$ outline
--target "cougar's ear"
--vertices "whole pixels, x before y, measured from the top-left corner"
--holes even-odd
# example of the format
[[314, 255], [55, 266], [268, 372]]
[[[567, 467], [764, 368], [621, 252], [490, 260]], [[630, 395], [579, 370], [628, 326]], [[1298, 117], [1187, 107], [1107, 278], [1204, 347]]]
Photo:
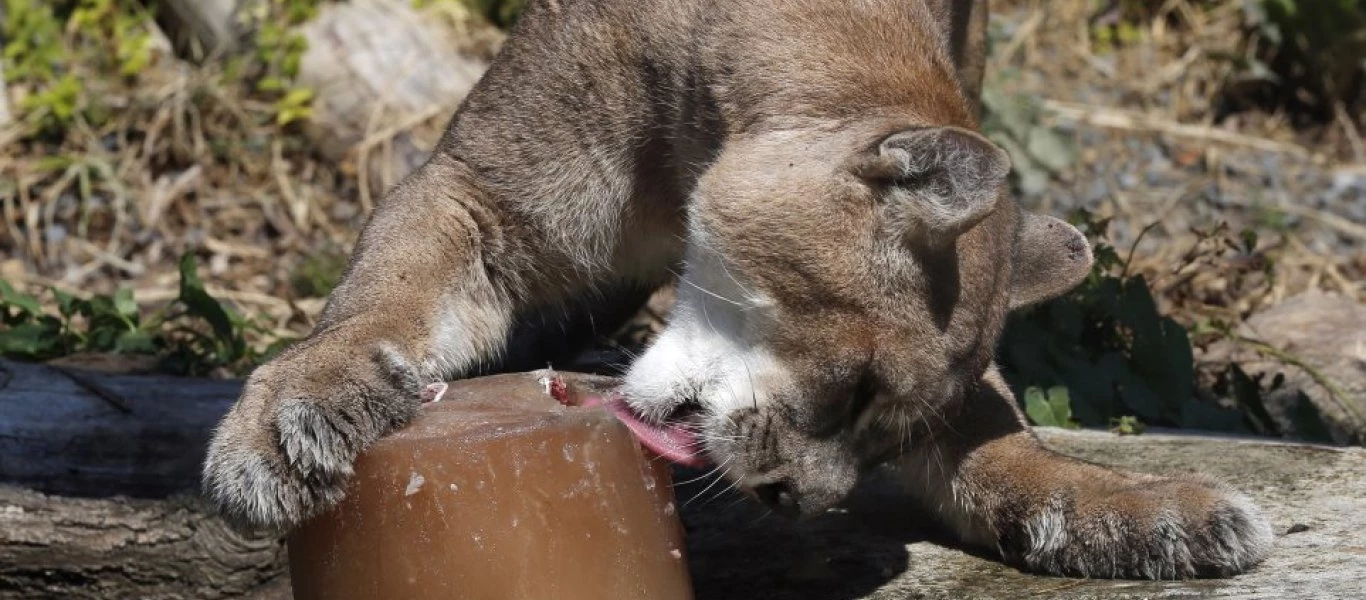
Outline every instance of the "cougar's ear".
[[1016, 250], [1015, 267], [1012, 283], [1011, 309], [1017, 308], [1050, 299], [1065, 293], [1081, 282], [1090, 270], [1093, 260], [1089, 244], [1081, 232], [1069, 224], [1057, 218], [1022, 212]]
[[925, 127], [901, 131], [884, 139], [875, 147], [858, 154], [850, 164], [851, 171], [872, 185], [881, 198], [888, 227], [910, 243], [939, 246], [949, 243], [991, 213], [1001, 197], [1003, 185], [1011, 167], [1007, 153], [980, 135], [965, 129], [954, 127]]

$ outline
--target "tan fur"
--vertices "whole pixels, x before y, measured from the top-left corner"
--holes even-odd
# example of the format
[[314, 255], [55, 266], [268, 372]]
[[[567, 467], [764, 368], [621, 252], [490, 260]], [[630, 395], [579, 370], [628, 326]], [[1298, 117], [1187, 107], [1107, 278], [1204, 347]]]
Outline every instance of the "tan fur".
[[1214, 482], [1123, 473], [1052, 454], [1040, 447], [990, 363], [1007, 310], [1063, 293], [1085, 276], [1092, 258], [1079, 232], [1059, 220], [1022, 213], [1005, 192], [1006, 154], [975, 132], [985, 44], [986, 3], [978, 0], [533, 0], [505, 49], [457, 113], [431, 161], [386, 196], [361, 236], [355, 255], [313, 335], [255, 372], [212, 443], [205, 471], [205, 489], [234, 520], [249, 525], [288, 528], [340, 499], [357, 452], [411, 418], [428, 383], [502, 367], [546, 349], [532, 326], [587, 319], [612, 302], [682, 273], [679, 308], [668, 328], [627, 374], [624, 388], [643, 419], [684, 419], [701, 430], [704, 451], [740, 486], [784, 513], [815, 516], [844, 497], [862, 471], [889, 460], [900, 465], [913, 492], [963, 538], [1028, 569], [1091, 576], [1176, 577], [1239, 572], [1264, 557], [1271, 539], [1265, 522], [1246, 499]]

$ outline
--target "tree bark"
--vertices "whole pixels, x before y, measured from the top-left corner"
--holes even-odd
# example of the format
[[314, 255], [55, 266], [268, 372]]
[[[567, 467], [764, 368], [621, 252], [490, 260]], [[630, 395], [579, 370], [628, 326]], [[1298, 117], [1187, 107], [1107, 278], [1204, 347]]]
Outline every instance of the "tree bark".
[[89, 497], [127, 496], [142, 498], [160, 498], [198, 488], [201, 465], [212, 430], [238, 396], [241, 382], [158, 376], [107, 374], [78, 368], [0, 361], [0, 481], [47, 493]]
[[239, 597], [269, 584], [285, 571], [284, 548], [276, 538], [245, 537], [228, 528], [198, 495], [199, 470], [212, 429], [237, 396], [241, 382], [110, 374], [72, 368], [0, 361], [0, 500], [0, 598], [206, 598]]
[[0, 485], [0, 598], [46, 598], [95, 599], [128, 598], [205, 599], [235, 597], [256, 593], [286, 572], [284, 545], [274, 538], [245, 538], [230, 529], [198, 498], [184, 493], [164, 499], [134, 499], [123, 497], [103, 499], [51, 496], [7, 485]]

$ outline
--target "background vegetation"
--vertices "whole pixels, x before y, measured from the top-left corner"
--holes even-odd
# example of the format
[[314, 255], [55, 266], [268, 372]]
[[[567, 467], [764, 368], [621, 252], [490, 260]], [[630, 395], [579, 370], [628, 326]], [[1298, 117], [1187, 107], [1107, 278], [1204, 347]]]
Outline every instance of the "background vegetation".
[[[327, 160], [302, 132], [313, 115], [314, 92], [296, 82], [306, 44], [295, 28], [315, 16], [323, 0], [266, 0], [246, 51], [193, 64], [177, 57], [148, 5], [112, 0], [3, 0], [3, 68], [13, 118], [0, 126], [0, 356], [38, 361], [78, 352], [146, 354], [176, 373], [240, 375], [309, 328], [339, 273], [365, 211], [355, 162]], [[1041, 97], [1028, 86], [1089, 78], [1096, 88], [1122, 89], [1113, 105], [1156, 111], [1149, 102], [1166, 102], [1159, 120], [1116, 109], [1099, 116], [1170, 133], [1186, 122], [1222, 127], [1218, 140], [1314, 149], [1316, 165], [1366, 160], [1360, 137], [1366, 41], [1366, 2], [1353, 0], [1079, 1], [1048, 3], [1015, 0], [993, 24], [991, 80], [984, 95], [986, 129], [1015, 159], [1014, 184], [1023, 201], [1048, 211], [1048, 192], [1085, 165], [1118, 158], [1095, 155], [1074, 127], [1059, 124], [1071, 106]], [[1334, 248], [1291, 252], [1298, 220], [1289, 212], [1260, 205], [1237, 215], [1212, 214], [1156, 249], [1142, 245], [1159, 218], [1069, 209], [1093, 241], [1098, 263], [1088, 280], [1070, 295], [1014, 316], [1001, 347], [1000, 362], [1035, 423], [1108, 428], [1135, 434], [1148, 425], [1281, 434], [1261, 400], [1280, 380], [1250, 377], [1236, 364], [1199, 364], [1200, 349], [1221, 339], [1253, 344], [1233, 332], [1249, 314], [1291, 291], [1320, 288], [1359, 296], [1360, 249], [1323, 268]], [[515, 24], [521, 0], [414, 0], [424, 10], [459, 5], [495, 28]], [[1306, 401], [1295, 430], [1303, 437], [1324, 438], [1317, 414]], [[1218, 170], [1208, 149], [1191, 162]], [[1058, 72], [1057, 65], [1075, 63], [1090, 71]], [[1069, 28], [1043, 26], [1045, 18], [1065, 21]]]

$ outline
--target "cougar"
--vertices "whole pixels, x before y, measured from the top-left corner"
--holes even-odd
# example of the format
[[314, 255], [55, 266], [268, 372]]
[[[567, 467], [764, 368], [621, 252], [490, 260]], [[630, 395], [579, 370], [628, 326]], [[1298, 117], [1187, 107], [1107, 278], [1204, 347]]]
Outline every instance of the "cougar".
[[415, 416], [426, 384], [508, 366], [510, 344], [532, 325], [577, 323], [616, 299], [677, 280], [677, 307], [668, 325], [623, 374], [624, 414], [646, 443], [677, 462], [716, 465], [740, 489], [779, 512], [801, 518], [818, 515], [844, 498], [863, 472], [892, 463], [926, 511], [961, 539], [1027, 571], [1087, 577], [1175, 578], [1234, 575], [1262, 561], [1273, 541], [1268, 523], [1247, 497], [1203, 475], [1164, 477], [1121, 471], [1056, 454], [1037, 441], [992, 360], [1007, 312], [1062, 294], [1083, 280], [1093, 262], [1087, 240], [1064, 220], [1024, 212], [1008, 193], [1009, 156], [979, 132], [978, 100], [985, 66], [985, 0], [531, 0], [502, 51], [456, 113], [428, 162], [389, 191], [374, 211], [313, 333], [256, 370], [210, 442], [204, 488], [226, 516], [244, 526], [288, 529], [341, 499], [358, 452]]

